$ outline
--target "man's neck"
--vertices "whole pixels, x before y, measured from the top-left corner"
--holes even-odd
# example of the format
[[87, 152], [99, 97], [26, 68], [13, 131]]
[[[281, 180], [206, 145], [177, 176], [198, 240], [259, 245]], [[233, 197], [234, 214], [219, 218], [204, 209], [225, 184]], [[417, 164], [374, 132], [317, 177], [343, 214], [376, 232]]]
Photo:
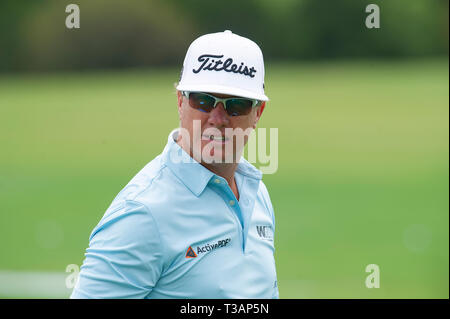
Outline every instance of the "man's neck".
[[236, 169], [237, 169], [238, 163], [225, 163], [217, 164], [199, 163], [203, 166], [212, 172], [219, 176], [223, 177], [227, 182], [230, 188], [238, 201], [240, 197], [236, 182], [234, 177]]
[[239, 163], [222, 163], [218, 164], [212, 163], [199, 163], [203, 166], [212, 172], [219, 176], [223, 177], [228, 183], [230, 187], [234, 180], [235, 171], [237, 170], [238, 164]]

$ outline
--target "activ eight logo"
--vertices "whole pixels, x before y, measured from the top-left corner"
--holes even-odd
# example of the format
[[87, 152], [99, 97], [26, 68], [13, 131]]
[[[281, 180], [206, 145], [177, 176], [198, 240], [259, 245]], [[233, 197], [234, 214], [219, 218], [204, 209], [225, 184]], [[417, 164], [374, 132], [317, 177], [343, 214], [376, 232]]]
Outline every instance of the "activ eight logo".
[[188, 249], [187, 249], [185, 257], [188, 258], [195, 258], [199, 255], [203, 253], [209, 252], [215, 250], [215, 249], [227, 246], [230, 242], [232, 238], [225, 238], [227, 239], [218, 240], [217, 242], [209, 243], [203, 246], [197, 246], [195, 250], [190, 245]]

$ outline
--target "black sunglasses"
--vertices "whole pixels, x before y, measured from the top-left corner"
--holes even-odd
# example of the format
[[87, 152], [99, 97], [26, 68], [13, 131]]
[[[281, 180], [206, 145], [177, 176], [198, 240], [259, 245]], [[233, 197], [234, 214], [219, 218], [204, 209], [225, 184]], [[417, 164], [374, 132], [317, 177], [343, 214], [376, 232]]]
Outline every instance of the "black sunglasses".
[[191, 92], [183, 91], [181, 94], [189, 99], [189, 105], [193, 108], [201, 111], [207, 113], [211, 112], [216, 106], [218, 102], [222, 102], [226, 111], [229, 116], [235, 116], [248, 115], [253, 107], [261, 105], [261, 101], [253, 99], [237, 97], [227, 98], [219, 98], [209, 94], [201, 92]]

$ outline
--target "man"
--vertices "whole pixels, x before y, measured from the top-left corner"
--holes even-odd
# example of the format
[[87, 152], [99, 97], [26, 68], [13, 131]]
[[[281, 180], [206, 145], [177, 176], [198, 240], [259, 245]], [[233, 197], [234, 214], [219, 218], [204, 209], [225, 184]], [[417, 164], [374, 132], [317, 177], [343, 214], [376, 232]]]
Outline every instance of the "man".
[[173, 131], [163, 152], [143, 168], [116, 197], [102, 219], [92, 232], [86, 254], [72, 298], [278, 298], [278, 292], [274, 256], [274, 214], [267, 190], [261, 179], [262, 173], [240, 156], [249, 133], [255, 127], [268, 99], [264, 92], [264, 63], [260, 48], [252, 41], [228, 31], [203, 35], [191, 44], [186, 55], [177, 94], [180, 129]]

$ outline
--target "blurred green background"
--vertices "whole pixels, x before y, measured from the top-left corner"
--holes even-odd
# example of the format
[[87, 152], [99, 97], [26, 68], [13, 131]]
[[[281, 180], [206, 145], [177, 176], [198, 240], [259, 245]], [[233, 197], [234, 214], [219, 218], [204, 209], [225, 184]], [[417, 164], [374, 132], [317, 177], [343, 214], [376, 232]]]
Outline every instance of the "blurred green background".
[[[192, 1], [99, 0], [77, 1], [81, 12], [81, 29], [67, 30], [64, 24], [67, 15], [64, 1], [7, 1], [0, 3], [0, 155], [0, 298], [66, 298], [72, 291], [65, 286], [67, 264], [82, 264], [90, 233], [116, 195], [143, 166], [162, 151], [170, 131], [178, 125], [174, 84], [177, 79], [188, 44], [201, 34], [229, 29], [260, 43], [266, 62], [266, 92], [270, 99], [258, 126], [279, 129], [279, 164], [277, 173], [264, 176], [276, 213], [275, 255], [281, 298], [449, 298], [448, 124], [449, 86], [448, 69], [448, 1], [429, 0], [363, 1], [264, 0], [216, 2], [200, 0]], [[365, 28], [365, 8], [370, 2], [380, 5], [381, 29]], [[365, 285], [367, 264], [377, 264], [380, 268], [380, 288], [367, 289]]]

